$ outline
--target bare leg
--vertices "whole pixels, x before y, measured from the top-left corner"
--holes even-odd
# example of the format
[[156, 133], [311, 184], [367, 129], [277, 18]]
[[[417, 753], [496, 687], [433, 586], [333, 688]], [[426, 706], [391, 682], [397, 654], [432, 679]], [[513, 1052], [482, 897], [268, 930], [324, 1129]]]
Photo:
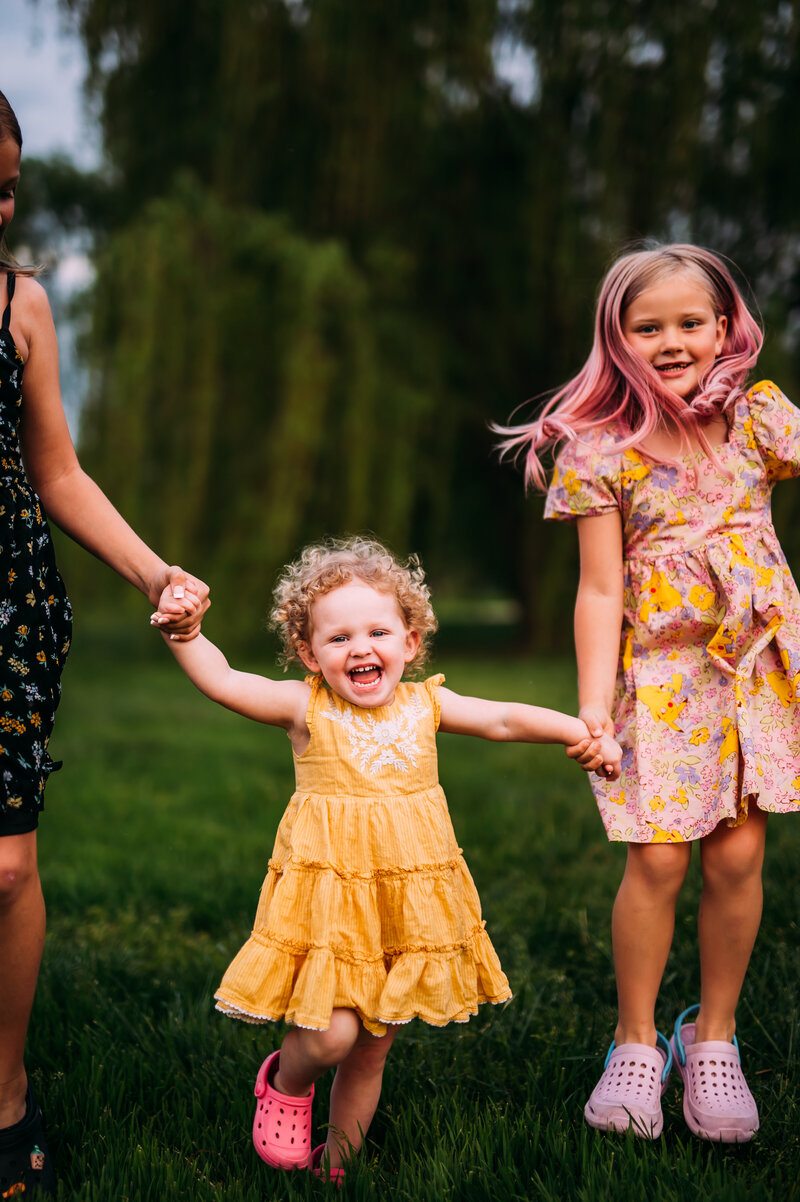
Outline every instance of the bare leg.
[[314, 1083], [328, 1068], [338, 1066], [331, 1093], [330, 1122], [326, 1148], [331, 1167], [338, 1167], [354, 1152], [360, 1149], [379, 1102], [385, 1060], [398, 1028], [390, 1027], [386, 1036], [376, 1037], [365, 1031], [355, 1011], [339, 1008], [333, 1011], [328, 1031], [315, 1031], [294, 1027], [288, 1032], [281, 1047], [279, 1066], [271, 1084], [280, 1092], [295, 1097], [306, 1096]]
[[729, 828], [722, 822], [701, 843], [703, 887], [698, 920], [701, 972], [701, 1007], [697, 1017], [695, 1037], [698, 1043], [709, 1040], [732, 1041], [735, 1030], [735, 1011], [761, 920], [763, 894], [761, 875], [764, 855], [767, 815], [751, 803], [749, 817], [741, 827]]
[[690, 863], [691, 843], [670, 844], [629, 844], [626, 868], [615, 902], [612, 919], [612, 935], [619, 1006], [619, 1019], [615, 1034], [617, 1046], [628, 1043], [656, 1045], [655, 1006], [674, 931], [675, 904]]
[[398, 1028], [392, 1025], [385, 1036], [377, 1037], [362, 1029], [355, 1045], [347, 1057], [339, 1064], [331, 1090], [330, 1123], [326, 1144], [326, 1154], [329, 1158], [331, 1167], [340, 1166], [353, 1154], [359, 1151], [375, 1113], [380, 1098], [385, 1062]]
[[23, 1060], [26, 1034], [36, 986], [44, 942], [45, 926], [45, 908], [37, 867], [36, 832], [0, 838], [0, 963], [3, 969], [3, 986], [0, 992], [0, 1128], [10, 1126], [24, 1117], [27, 1080]]
[[341, 1063], [354, 1047], [363, 1028], [357, 1014], [350, 1009], [338, 1008], [333, 1010], [328, 1030], [320, 1031], [297, 1027], [291, 1027], [283, 1041], [278, 1067], [272, 1082], [275, 1089], [290, 1096], [301, 1097], [308, 1095], [313, 1084], [326, 1070]]

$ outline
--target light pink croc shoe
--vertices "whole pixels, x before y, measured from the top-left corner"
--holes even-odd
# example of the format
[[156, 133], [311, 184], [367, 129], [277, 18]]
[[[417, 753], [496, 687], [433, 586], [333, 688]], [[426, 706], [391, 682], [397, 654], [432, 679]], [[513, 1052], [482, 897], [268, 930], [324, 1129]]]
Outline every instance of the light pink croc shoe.
[[605, 1063], [603, 1072], [585, 1107], [584, 1113], [587, 1123], [596, 1129], [621, 1132], [631, 1128], [636, 1136], [654, 1139], [660, 1135], [663, 1128], [661, 1097], [666, 1088], [672, 1065], [672, 1051], [665, 1037], [658, 1032], [656, 1046], [629, 1043], [617, 1046], [612, 1042]]
[[292, 1097], [278, 1092], [270, 1082], [278, 1066], [280, 1052], [276, 1050], [262, 1063], [257, 1076], [254, 1093], [258, 1099], [253, 1126], [253, 1142], [258, 1155], [271, 1167], [283, 1169], [305, 1168], [308, 1164], [311, 1150], [311, 1109], [314, 1092], [313, 1086], [307, 1097]]
[[738, 1042], [710, 1041], [695, 1043], [695, 1024], [685, 1022], [686, 1016], [699, 1010], [699, 1005], [693, 1005], [683, 1012], [676, 1020], [672, 1042], [674, 1059], [684, 1084], [683, 1113], [688, 1126], [695, 1135], [701, 1138], [725, 1143], [748, 1142], [759, 1128], [758, 1110], [741, 1068]]

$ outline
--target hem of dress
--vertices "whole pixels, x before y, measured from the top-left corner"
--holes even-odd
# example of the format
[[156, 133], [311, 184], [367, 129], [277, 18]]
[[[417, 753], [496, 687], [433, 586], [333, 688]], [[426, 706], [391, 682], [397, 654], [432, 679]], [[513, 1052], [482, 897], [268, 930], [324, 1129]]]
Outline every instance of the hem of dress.
[[[418, 1013], [402, 1018], [387, 1018], [379, 1016], [369, 1019], [355, 1006], [341, 1007], [355, 1012], [370, 1034], [376, 1035], [365, 1025], [369, 1023], [390, 1026], [409, 1025], [415, 1018], [433, 1027], [442, 1028], [453, 1023], [465, 1024], [478, 1014], [480, 1005], [489, 1004], [495, 1006], [504, 1004], [513, 999], [513, 995], [510, 991], [506, 994], [491, 998], [482, 998], [474, 1009], [469, 1009], [463, 1017], [455, 1017], [438, 1021]], [[288, 1025], [308, 1030], [321, 1031], [330, 1030], [330, 1020], [327, 1026], [316, 1026], [312, 1024], [286, 1019], [284, 1015], [273, 1016], [246, 1010], [215, 996], [215, 1009], [228, 1017], [253, 1025], [263, 1025], [285, 1021]]]
[[[675, 844], [698, 842], [712, 834], [721, 824], [725, 823], [729, 829], [742, 824], [741, 812], [737, 811], [733, 813], [725, 813], [720, 816], [715, 823], [701, 833], [669, 839], [654, 837], [646, 839], [638, 839], [634, 837], [615, 836], [606, 831], [608, 843], [627, 845]], [[800, 797], [788, 804], [796, 808], [773, 807], [761, 803], [759, 799], [761, 795], [756, 793], [746, 794], [749, 800], [748, 804], [768, 815], [785, 815], [800, 814]]]

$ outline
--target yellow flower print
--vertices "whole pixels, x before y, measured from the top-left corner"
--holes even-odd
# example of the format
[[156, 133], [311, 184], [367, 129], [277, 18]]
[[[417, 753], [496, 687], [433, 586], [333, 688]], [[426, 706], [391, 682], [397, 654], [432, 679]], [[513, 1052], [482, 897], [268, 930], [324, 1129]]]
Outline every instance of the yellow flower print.
[[715, 604], [715, 594], [707, 585], [699, 584], [691, 588], [688, 595], [691, 605], [702, 612], [709, 610]]
[[576, 472], [572, 469], [568, 469], [564, 474], [561, 483], [568, 494], [572, 496], [581, 491], [582, 483]]
[[682, 783], [675, 794], [670, 794], [670, 801], [681, 806], [684, 810], [688, 807], [689, 799], [686, 793], [685, 787]]
[[35, 596], [32, 590], [26, 594], [26, 602], [31, 606], [35, 606]]
[[766, 680], [770, 688], [784, 708], [788, 708], [791, 703], [795, 700], [797, 680], [789, 680], [782, 671], [778, 670], [766, 674]]
[[16, 808], [20, 808], [22, 804], [22, 800], [21, 796], [15, 796], [13, 797], [7, 797], [7, 803], [9, 807]]
[[623, 487], [630, 487], [634, 482], [642, 480], [651, 474], [651, 470], [650, 466], [644, 463], [640, 455], [636, 451], [630, 450], [624, 453], [623, 460], [626, 464], [620, 475], [620, 481]]
[[723, 740], [720, 747], [719, 758], [720, 764], [725, 759], [730, 756], [738, 755], [739, 745], [738, 731], [735, 723], [729, 718], [723, 716], [721, 720], [721, 726], [723, 734]]
[[651, 800], [648, 807], [655, 813], [661, 811], [665, 808], [665, 800], [659, 795], [655, 795]]
[[773, 583], [775, 572], [774, 568], [758, 565], [756, 566], [756, 579], [758, 584], [763, 587], [768, 587]]
[[736, 533], [730, 536], [729, 543], [731, 551], [731, 558], [730, 567], [741, 566], [751, 567], [755, 566], [753, 560], [747, 552], [742, 537]]
[[677, 703], [675, 699], [683, 684], [683, 675], [673, 673], [671, 685], [666, 685], [661, 687], [650, 685], [637, 688], [636, 693], [637, 698], [648, 708], [654, 721], [663, 721], [674, 730], [680, 730], [675, 721], [686, 704], [686, 699]]
[[692, 745], [698, 746], [706, 743], [710, 736], [709, 728], [701, 727], [694, 730], [689, 740]]
[[10, 657], [8, 663], [11, 668], [20, 675], [25, 676], [29, 674], [29, 670], [28, 666], [18, 659]]
[[17, 577], [15, 572], [12, 569], [8, 574], [8, 583], [13, 583]]
[[717, 630], [707, 646], [708, 651], [712, 658], [721, 658], [732, 664], [735, 658], [736, 643], [741, 627], [739, 623], [727, 626], [724, 622]]
[[18, 626], [17, 631], [18, 634], [23, 636], [28, 634], [29, 629], [26, 625]]
[[0, 696], [2, 700], [7, 701], [11, 700], [13, 695], [11, 691], [5, 688]]
[[33, 726], [37, 728], [41, 726], [42, 719], [41, 718], [40, 713], [36, 712], [29, 715], [29, 720]]
[[46, 663], [46, 654], [43, 650], [36, 653], [36, 660], [41, 663]]
[[650, 578], [643, 590], [643, 598], [639, 612], [639, 616], [642, 621], [647, 622], [653, 613], [669, 611], [681, 605], [680, 593], [670, 584], [666, 575], [654, 568]]
[[672, 516], [668, 520], [670, 525], [679, 526], [686, 524], [687, 520], [684, 514], [680, 510], [676, 510]]
[[654, 834], [651, 843], [674, 843], [683, 841], [681, 837], [680, 833], [677, 829], [669, 830], [659, 827], [656, 823], [647, 821], [647, 825], [654, 831]]
[[633, 659], [633, 642], [630, 635], [627, 635], [623, 652], [623, 670], [627, 672], [632, 667]]

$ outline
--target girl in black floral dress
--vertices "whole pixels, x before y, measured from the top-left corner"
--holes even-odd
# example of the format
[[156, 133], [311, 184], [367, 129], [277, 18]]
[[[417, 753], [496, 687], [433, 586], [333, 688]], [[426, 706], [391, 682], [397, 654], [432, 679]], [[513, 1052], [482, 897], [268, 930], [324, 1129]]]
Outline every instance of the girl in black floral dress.
[[68, 431], [60, 396], [56, 338], [46, 294], [30, 270], [19, 268], [5, 248], [5, 230], [13, 216], [22, 141], [17, 119], [0, 91], [0, 478], [0, 967], [0, 1196], [54, 1189], [55, 1180], [45, 1141], [41, 1113], [33, 1098], [23, 1062], [24, 1045], [44, 939], [45, 913], [37, 866], [36, 832], [47, 776], [55, 766], [46, 751], [60, 694], [60, 677], [70, 641], [71, 609], [56, 563], [44, 510], [62, 529], [140, 589], [167, 619], [166, 624], [181, 639], [194, 637], [207, 604], [207, 589], [203, 583], [168, 565], [144, 544], [80, 467]]

